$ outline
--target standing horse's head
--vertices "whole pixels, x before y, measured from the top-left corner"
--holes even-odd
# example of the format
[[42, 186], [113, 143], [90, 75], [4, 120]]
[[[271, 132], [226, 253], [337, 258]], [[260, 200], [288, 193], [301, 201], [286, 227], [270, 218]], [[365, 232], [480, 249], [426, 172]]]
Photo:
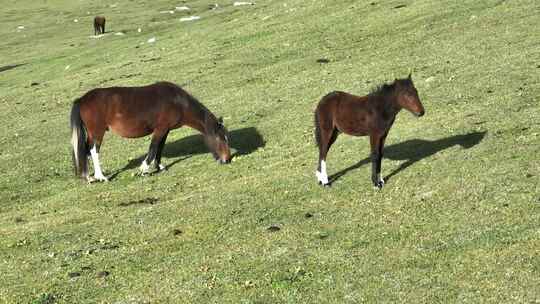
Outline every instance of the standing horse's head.
[[405, 109], [409, 111], [418, 117], [423, 116], [425, 112], [424, 108], [419, 98], [417, 90], [414, 85], [410, 73], [408, 78], [402, 79], [396, 79], [394, 82], [397, 101], [400, 107]]
[[207, 133], [205, 137], [205, 141], [209, 148], [213, 156], [216, 160], [222, 164], [230, 163], [231, 159], [231, 154], [229, 144], [229, 135], [227, 129], [223, 125], [221, 117], [217, 120], [213, 119], [208, 123], [207, 129]]

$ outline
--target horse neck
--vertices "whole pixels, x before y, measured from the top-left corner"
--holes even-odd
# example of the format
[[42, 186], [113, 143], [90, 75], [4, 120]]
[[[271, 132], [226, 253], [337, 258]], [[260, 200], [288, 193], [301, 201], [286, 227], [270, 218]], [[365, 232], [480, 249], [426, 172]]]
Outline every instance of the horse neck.
[[383, 114], [384, 117], [389, 117], [387, 118], [395, 117], [399, 112], [402, 108], [399, 104], [398, 101], [397, 96], [393, 91], [392, 93], [380, 96], [381, 100], [383, 101], [378, 103], [382, 105], [381, 110]]
[[194, 119], [189, 123], [187, 124], [191, 127], [197, 130], [205, 136], [209, 134], [211, 129], [212, 123], [216, 121], [216, 119], [212, 113], [205, 109], [201, 109], [201, 111], [195, 115], [194, 114]]

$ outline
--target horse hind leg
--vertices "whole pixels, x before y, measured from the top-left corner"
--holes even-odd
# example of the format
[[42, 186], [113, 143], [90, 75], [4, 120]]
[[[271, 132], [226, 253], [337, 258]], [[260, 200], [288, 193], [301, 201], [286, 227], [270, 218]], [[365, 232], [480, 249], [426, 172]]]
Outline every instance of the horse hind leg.
[[322, 139], [327, 141], [319, 147], [319, 160], [318, 167], [316, 172], [316, 176], [320, 184], [324, 186], [329, 186], [330, 182], [328, 177], [326, 163], [326, 157], [330, 149], [330, 148], [337, 138], [338, 134], [338, 130], [334, 128], [334, 129], [330, 131], [326, 131], [327, 135]]
[[87, 179], [89, 182], [100, 181], [108, 181], [108, 179], [103, 173], [100, 162], [99, 157], [99, 153], [101, 144], [101, 140], [103, 136], [101, 135], [99, 139], [92, 139], [92, 137], [89, 137], [88, 144], [90, 148], [90, 157], [91, 157], [94, 169], [94, 176], [92, 177], [88, 176]]
[[90, 150], [90, 152], [94, 167], [94, 179], [98, 181], [108, 181], [108, 178], [104, 176], [104, 175], [102, 171], [99, 159], [99, 153], [100, 145], [96, 143], [95, 143]]
[[90, 155], [93, 163], [94, 169], [94, 177], [89, 177], [86, 179], [90, 182], [97, 181], [108, 181], [108, 179], [103, 173], [100, 163], [99, 158], [99, 154], [100, 148], [105, 131], [104, 129], [88, 127], [91, 125], [87, 124], [88, 133], [88, 137], [87, 139], [88, 143], [88, 147], [90, 147]]
[[319, 157], [317, 170], [315, 174], [319, 183], [324, 186], [330, 185], [329, 184], [326, 165], [326, 157], [329, 150], [331, 146], [335, 141], [337, 137], [338, 133], [336, 129], [333, 126], [329, 118], [317, 113], [315, 118], [316, 128], [316, 136], [317, 142], [319, 149]]

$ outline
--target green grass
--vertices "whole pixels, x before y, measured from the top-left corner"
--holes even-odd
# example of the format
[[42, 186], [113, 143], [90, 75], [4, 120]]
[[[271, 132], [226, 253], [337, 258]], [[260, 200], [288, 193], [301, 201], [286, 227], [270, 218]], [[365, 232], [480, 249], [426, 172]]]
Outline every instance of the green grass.
[[[540, 83], [539, 5], [534, 1], [515, 0], [449, 1], [411, 0], [389, 1], [260, 1], [254, 6], [232, 7], [232, 1], [218, 1], [221, 9], [208, 11], [209, 1], [186, 1], [200, 21], [179, 22], [186, 13], [160, 14], [182, 2], [118, 0], [114, 2], [53, 0], [49, 1], [21, 1], [0, 7], [0, 65], [25, 64], [0, 73], [0, 303], [315, 303], [400, 302], [419, 303], [533, 303], [540, 300], [540, 191], [539, 185]], [[143, 178], [134, 176], [135, 168], [122, 171], [109, 183], [89, 185], [72, 177], [69, 117], [72, 101], [92, 88], [117, 85], [142, 85], [165, 79], [182, 85], [218, 115], [222, 115], [238, 150], [245, 153], [228, 166], [217, 165], [193, 130], [181, 129], [170, 132], [163, 161], [171, 167], [164, 173]], [[403, 111], [388, 136], [382, 175], [391, 177], [382, 191], [372, 190], [369, 164], [364, 160], [370, 152], [367, 138], [339, 137], [328, 158], [329, 175], [348, 169], [328, 190], [318, 187], [314, 174], [317, 152], [313, 138], [312, 112], [319, 98], [333, 89], [364, 95], [375, 85], [407, 74], [411, 71], [427, 113], [420, 120]], [[100, 160], [109, 176], [146, 153], [150, 139], [129, 140], [106, 134]], [[104, 13], [109, 31], [126, 33], [93, 39], [92, 16]], [[329, 64], [316, 63], [318, 58], [329, 58]], [[277, 224], [280, 231], [267, 230]], [[155, 36], [156, 44], [145, 42]]]

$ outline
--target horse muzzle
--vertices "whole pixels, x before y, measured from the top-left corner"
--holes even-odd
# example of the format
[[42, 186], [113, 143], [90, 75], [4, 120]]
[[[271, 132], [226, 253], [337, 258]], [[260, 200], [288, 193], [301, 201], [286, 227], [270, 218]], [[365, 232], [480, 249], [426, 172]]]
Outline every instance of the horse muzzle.
[[231, 159], [230, 158], [226, 160], [220, 159], [217, 160], [219, 164], [229, 164], [231, 163]]
[[425, 111], [423, 110], [419, 111], [421, 112], [412, 113], [417, 117], [422, 117], [425, 113]]

